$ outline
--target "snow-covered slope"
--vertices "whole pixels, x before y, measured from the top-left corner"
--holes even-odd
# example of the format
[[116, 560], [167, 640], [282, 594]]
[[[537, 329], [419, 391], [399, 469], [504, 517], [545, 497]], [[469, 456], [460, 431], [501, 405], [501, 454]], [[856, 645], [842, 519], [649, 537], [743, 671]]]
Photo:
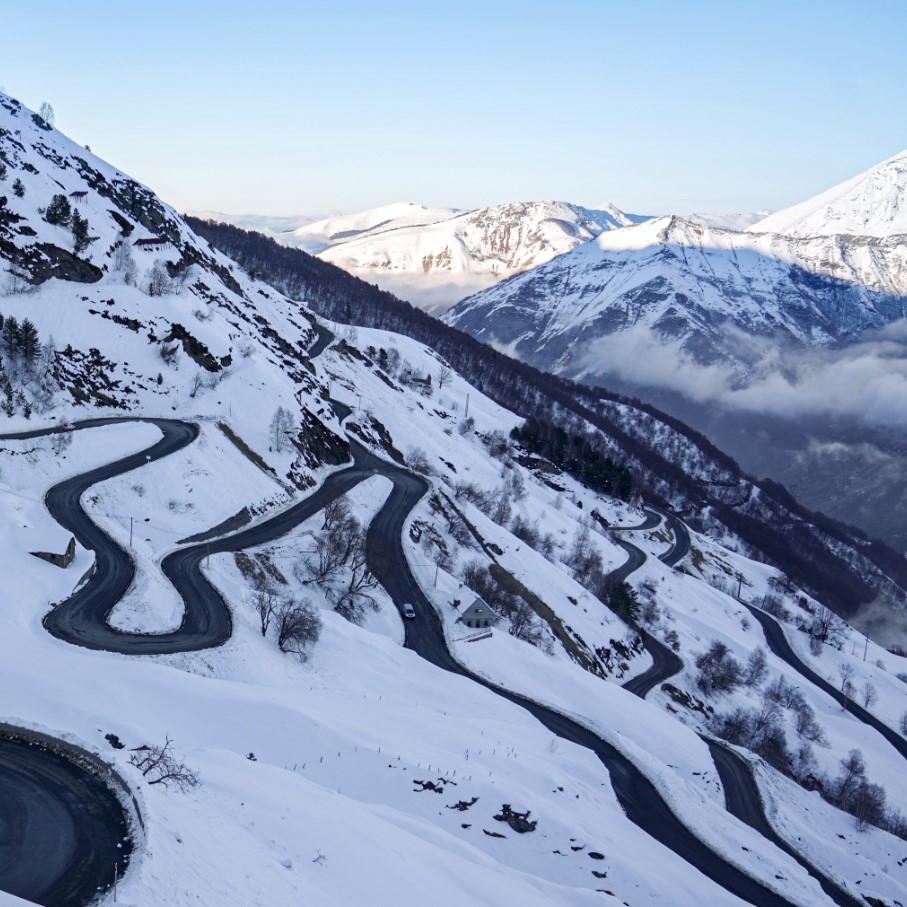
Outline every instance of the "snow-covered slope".
[[324, 215], [309, 216], [305, 215], [263, 215], [246, 213], [234, 215], [219, 211], [209, 210], [194, 210], [186, 213], [199, 218], [219, 222], [229, 223], [246, 230], [251, 230], [271, 236], [279, 236], [292, 233], [311, 224], [324, 219]]
[[677, 217], [663, 217], [601, 236], [595, 241], [460, 303], [445, 316], [445, 321], [544, 369], [569, 375], [595, 376], [608, 372], [610, 363], [596, 356], [596, 344], [601, 338], [631, 330], [648, 329], [662, 342], [685, 351], [704, 364], [724, 360], [744, 370], [760, 337], [805, 346], [819, 346], [856, 337], [868, 328], [881, 327], [907, 315], [907, 237], [787, 237], [768, 232], [751, 233], [714, 229]]
[[739, 231], [747, 229], [764, 220], [773, 213], [766, 209], [755, 212], [741, 213], [692, 213], [686, 216], [687, 220], [709, 227]]
[[[159, 562], [187, 537], [241, 515], [258, 522], [298, 500], [345, 460], [347, 431], [379, 453], [424, 471], [432, 488], [408, 520], [404, 540], [408, 560], [438, 613], [455, 656], [493, 681], [546, 701], [595, 730], [637, 765], [686, 824], [713, 849], [796, 904], [827, 904], [815, 880], [783, 852], [729, 814], [706, 744], [696, 735], [709, 711], [696, 708], [695, 656], [717, 638], [742, 659], [763, 641], [737, 600], [715, 586], [735, 576], [749, 599], [781, 587], [784, 607], [814, 606], [766, 566], [697, 536], [689, 576], [656, 562], [671, 539], [662, 525], [633, 536], [649, 559], [635, 584], [660, 604], [644, 618], [653, 633], [676, 645], [689, 670], [645, 704], [618, 685], [651, 664], [628, 624], [596, 596], [574, 560], [578, 537], [606, 571], [627, 556], [607, 526], [635, 526], [645, 517], [636, 505], [592, 493], [555, 466], [510, 445], [506, 432], [523, 420], [468, 384], [427, 347], [396, 334], [331, 326], [339, 340], [314, 360], [308, 354], [314, 335], [311, 312], [251, 278], [192, 233], [178, 215], [144, 188], [35, 120], [31, 113], [2, 95], [0, 245], [3, 326], [0, 433], [99, 414], [172, 416], [199, 423], [199, 438], [183, 451], [98, 485], [83, 499], [88, 512], [137, 562], [136, 580], [113, 614], [116, 625], [149, 631], [177, 624], [181, 608]], [[46, 633], [40, 618], [91, 569], [93, 552], [77, 546], [75, 561], [63, 570], [28, 553], [60, 536], [42, 501], [49, 485], [155, 443], [154, 425], [128, 423], [1, 444], [0, 559], [7, 585], [0, 620], [1, 719], [75, 741], [113, 762], [137, 792], [145, 826], [118, 894], [121, 903], [237, 906], [312, 903], [592, 905], [607, 900], [695, 905], [741, 903], [628, 820], [601, 764], [589, 751], [558, 738], [525, 711], [466, 678], [436, 669], [402, 646], [404, 621], [380, 587], [357, 625], [340, 616], [328, 582], [315, 582], [305, 566], [324, 521], [317, 516], [251, 555], [273, 594], [317, 607], [324, 628], [306, 663], [281, 651], [253, 605], [262, 580], [231, 555], [212, 554], [204, 569], [231, 609], [234, 634], [219, 649], [170, 656], [130, 657], [69, 646]], [[883, 830], [854, 831], [853, 820], [766, 769], [775, 821], [791, 843], [853, 893], [907, 900], [902, 843]], [[830, 774], [855, 741], [865, 750], [868, 776], [887, 786], [892, 805], [907, 809], [896, 756], [823, 693], [803, 692], [827, 727], [830, 746], [814, 753], [815, 769]], [[513, 578], [526, 605], [479, 640], [456, 620], [468, 575], [495, 565]], [[870, 646], [867, 663], [848, 653], [855, 638], [844, 629], [842, 648], [822, 650], [816, 666], [832, 677], [844, 663], [877, 688], [879, 715], [894, 724], [902, 702], [903, 660]], [[129, 761], [130, 750], [167, 736], [202, 783], [187, 792], [149, 785]], [[61, 193], [74, 198], [95, 239], [78, 251], [71, 225], [48, 223], [41, 212]], [[389, 491], [386, 479], [370, 475], [348, 495], [351, 512], [368, 524]], [[762, 702], [757, 688], [747, 686], [708, 703], [718, 714]], [[520, 835], [495, 818], [506, 804], [532, 814], [536, 829]], [[793, 715], [774, 716], [793, 749], [798, 742]], [[343, 427], [330, 411], [328, 393], [352, 411]], [[289, 411], [289, 430], [270, 429], [277, 406]], [[790, 672], [772, 657], [764, 684]], [[14, 326], [33, 322], [40, 344]], [[813, 811], [830, 841], [815, 839]], [[166, 239], [146, 248], [136, 238]], [[107, 745], [113, 733], [127, 748]]]
[[749, 228], [752, 232], [768, 232], [803, 237], [842, 235], [884, 237], [907, 234], [907, 150], [861, 174], [803, 202], [770, 215]]
[[[451, 208], [432, 208], [406, 203], [394, 204], [351, 215], [335, 216], [289, 231], [261, 230], [279, 241], [316, 255], [429, 311], [442, 312], [464, 297], [570, 250], [605, 231], [646, 219], [624, 213], [612, 205], [590, 209], [562, 202], [515, 203], [466, 212]], [[248, 229], [256, 229], [249, 217], [213, 217]]]

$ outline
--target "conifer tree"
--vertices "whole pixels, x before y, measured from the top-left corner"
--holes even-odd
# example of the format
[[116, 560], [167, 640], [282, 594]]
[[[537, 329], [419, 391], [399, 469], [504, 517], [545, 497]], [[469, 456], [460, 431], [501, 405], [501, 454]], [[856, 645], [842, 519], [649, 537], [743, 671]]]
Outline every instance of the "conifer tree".
[[55, 194], [45, 212], [45, 219], [49, 224], [56, 225], [64, 225], [69, 223], [71, 215], [71, 209], [69, 201], [65, 195], [59, 194]]
[[79, 254], [87, 248], [89, 241], [88, 226], [88, 221], [80, 215], [78, 208], [72, 212], [71, 226], [74, 244], [74, 253]]
[[40, 347], [38, 330], [34, 324], [30, 319], [26, 318], [21, 324], [18, 331], [17, 346], [27, 364], [31, 362]]
[[11, 315], [6, 318], [3, 328], [3, 344], [8, 357], [12, 357], [18, 348], [19, 326], [17, 317]]

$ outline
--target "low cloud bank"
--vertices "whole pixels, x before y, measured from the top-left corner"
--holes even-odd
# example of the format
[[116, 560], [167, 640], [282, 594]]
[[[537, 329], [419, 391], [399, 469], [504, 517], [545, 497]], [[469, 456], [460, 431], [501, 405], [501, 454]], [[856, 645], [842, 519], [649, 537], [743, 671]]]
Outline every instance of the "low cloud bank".
[[804, 349], [734, 332], [731, 338], [735, 356], [746, 365], [741, 369], [725, 363], [702, 365], [688, 353], [669, 345], [650, 328], [639, 326], [593, 341], [579, 359], [583, 379], [613, 374], [638, 385], [676, 390], [698, 403], [714, 402], [730, 408], [794, 417], [810, 414], [851, 415], [877, 426], [907, 427], [907, 320], [901, 320], [877, 331], [869, 332], [859, 341], [843, 348]]

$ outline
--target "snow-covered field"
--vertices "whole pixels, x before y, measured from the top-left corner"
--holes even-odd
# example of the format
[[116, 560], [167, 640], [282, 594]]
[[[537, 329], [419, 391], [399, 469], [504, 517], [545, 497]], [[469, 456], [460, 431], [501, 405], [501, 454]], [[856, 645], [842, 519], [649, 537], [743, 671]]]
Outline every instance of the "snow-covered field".
[[[324, 628], [305, 661], [277, 649], [273, 631], [262, 636], [248, 577], [234, 556], [214, 554], [204, 569], [232, 609], [234, 635], [221, 648], [175, 656], [133, 657], [72, 647], [44, 632], [41, 617], [70, 594], [92, 565], [92, 553], [80, 548], [66, 570], [30, 556], [31, 550], [63, 550], [69, 540], [41, 503], [50, 485], [150, 445], [160, 432], [148, 423], [126, 423], [24, 441], [0, 441], [0, 564], [6, 577], [0, 619], [0, 721], [40, 730], [90, 749], [114, 764], [135, 789], [145, 825], [117, 900], [130, 905], [419, 904], [590, 904], [608, 900], [688, 905], [741, 903], [630, 823], [616, 800], [607, 773], [594, 754], [555, 737], [526, 712], [477, 684], [434, 668], [405, 647], [399, 612], [379, 588], [361, 626], [343, 619], [303, 567], [322, 525], [318, 516], [250, 555], [270, 565], [278, 594], [318, 608]], [[10, 432], [100, 415], [170, 416], [200, 423], [199, 439], [179, 453], [93, 487], [82, 502], [93, 519], [134, 555], [137, 578], [111, 618], [118, 627], [157, 633], [179, 625], [182, 604], [160, 573], [160, 560], [188, 537], [217, 525], [247, 506], [258, 521], [302, 498], [335, 468], [318, 459], [344, 431], [324, 401], [326, 393], [352, 408], [346, 424], [382, 455], [399, 455], [430, 474], [431, 492], [413, 512], [403, 541], [414, 574], [442, 618], [453, 653], [475, 673], [560, 709], [611, 741], [649, 776], [683, 820], [716, 850], [799, 905], [828, 902], [799, 866], [729, 815], [701, 731], [705, 716], [656, 689], [644, 703], [619, 686], [651, 665], [630, 627], [581, 585], [565, 562], [576, 537], [585, 532], [607, 571], [627, 556], [604, 525], [632, 527], [646, 518], [639, 505], [601, 498], [564, 475], [518, 464], [506, 438], [521, 419], [484, 396], [424, 346], [398, 335], [332, 325], [339, 342], [311, 363], [304, 353], [315, 337], [310, 312], [247, 276], [193, 237], [171, 209], [154, 210], [173, 247], [117, 266], [122, 224], [110, 215], [112, 201], [79, 173], [128, 189], [125, 176], [4, 103], [11, 168], [22, 175], [25, 193], [10, 204], [34, 231], [15, 234], [26, 251], [40, 242], [71, 246], [69, 233], [38, 215], [59, 189], [87, 192], [82, 205], [97, 236], [85, 255], [101, 275], [93, 284], [55, 278], [23, 290], [15, 266], [4, 264], [2, 314], [33, 321], [42, 340], [41, 365], [4, 347], [4, 362], [17, 387], [1, 426]], [[656, 560], [672, 542], [667, 529], [626, 534], [648, 557], [630, 583], [659, 604], [648, 629], [675, 645], [687, 668], [671, 682], [689, 697], [699, 697], [694, 660], [716, 638], [743, 661], [764, 640], [740, 603], [714, 584], [737, 574], [748, 600], [768, 592], [776, 572], [699, 535], [681, 573]], [[854, 821], [767, 769], [759, 769], [764, 796], [780, 832], [849, 890], [907, 902], [901, 841], [879, 831], [855, 832]], [[469, 641], [452, 602], [469, 594], [462, 583], [469, 562], [496, 564], [546, 607], [533, 616], [539, 647], [509, 634], [502, 619], [487, 638]], [[869, 777], [886, 787], [890, 804], [907, 811], [898, 758], [888, 745], [770, 655], [769, 678], [798, 683], [828, 735], [829, 747], [813, 750], [817, 767], [831, 774], [851, 746], [863, 749]], [[844, 662], [877, 689], [876, 713], [895, 727], [904, 704], [903, 660], [868, 645], [867, 660], [852, 630], [842, 652], [825, 647], [815, 667], [833, 680]], [[149, 785], [129, 763], [130, 748], [163, 742], [167, 735], [202, 784], [188, 791]], [[388, 481], [375, 475], [349, 493], [351, 512], [365, 525], [387, 497]], [[709, 700], [719, 712], [756, 704], [756, 690], [745, 687]], [[542, 554], [511, 533], [515, 516], [549, 539]], [[496, 818], [506, 803], [538, 824], [521, 835]], [[158, 292], [149, 282], [165, 261], [189, 277]], [[270, 428], [277, 407], [286, 408], [294, 430], [307, 412], [309, 432]], [[55, 387], [41, 387], [61, 361], [74, 370]], [[599, 659], [596, 674], [582, 667], [576, 652]], [[469, 531], [454, 533], [446, 515], [455, 511]], [[106, 734], [117, 734], [127, 749], [111, 749]], [[791, 644], [803, 650], [803, 635], [790, 628]]]

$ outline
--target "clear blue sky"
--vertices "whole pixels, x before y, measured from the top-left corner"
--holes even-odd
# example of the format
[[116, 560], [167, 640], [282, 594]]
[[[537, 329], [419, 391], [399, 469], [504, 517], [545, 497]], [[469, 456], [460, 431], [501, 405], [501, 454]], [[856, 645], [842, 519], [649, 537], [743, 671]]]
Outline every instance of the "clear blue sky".
[[593, 206], [610, 200], [626, 210], [645, 213], [776, 209], [814, 194], [906, 148], [907, 2], [851, 1], [723, 2], [471, 0], [442, 3], [346, 0], [342, 3], [145, 0], [141, 3], [26, 0], [3, 7], [0, 86], [32, 108], [50, 100], [60, 129], [151, 187], [178, 208], [285, 214], [354, 211], [394, 201], [472, 207], [518, 200], [558, 198]]

